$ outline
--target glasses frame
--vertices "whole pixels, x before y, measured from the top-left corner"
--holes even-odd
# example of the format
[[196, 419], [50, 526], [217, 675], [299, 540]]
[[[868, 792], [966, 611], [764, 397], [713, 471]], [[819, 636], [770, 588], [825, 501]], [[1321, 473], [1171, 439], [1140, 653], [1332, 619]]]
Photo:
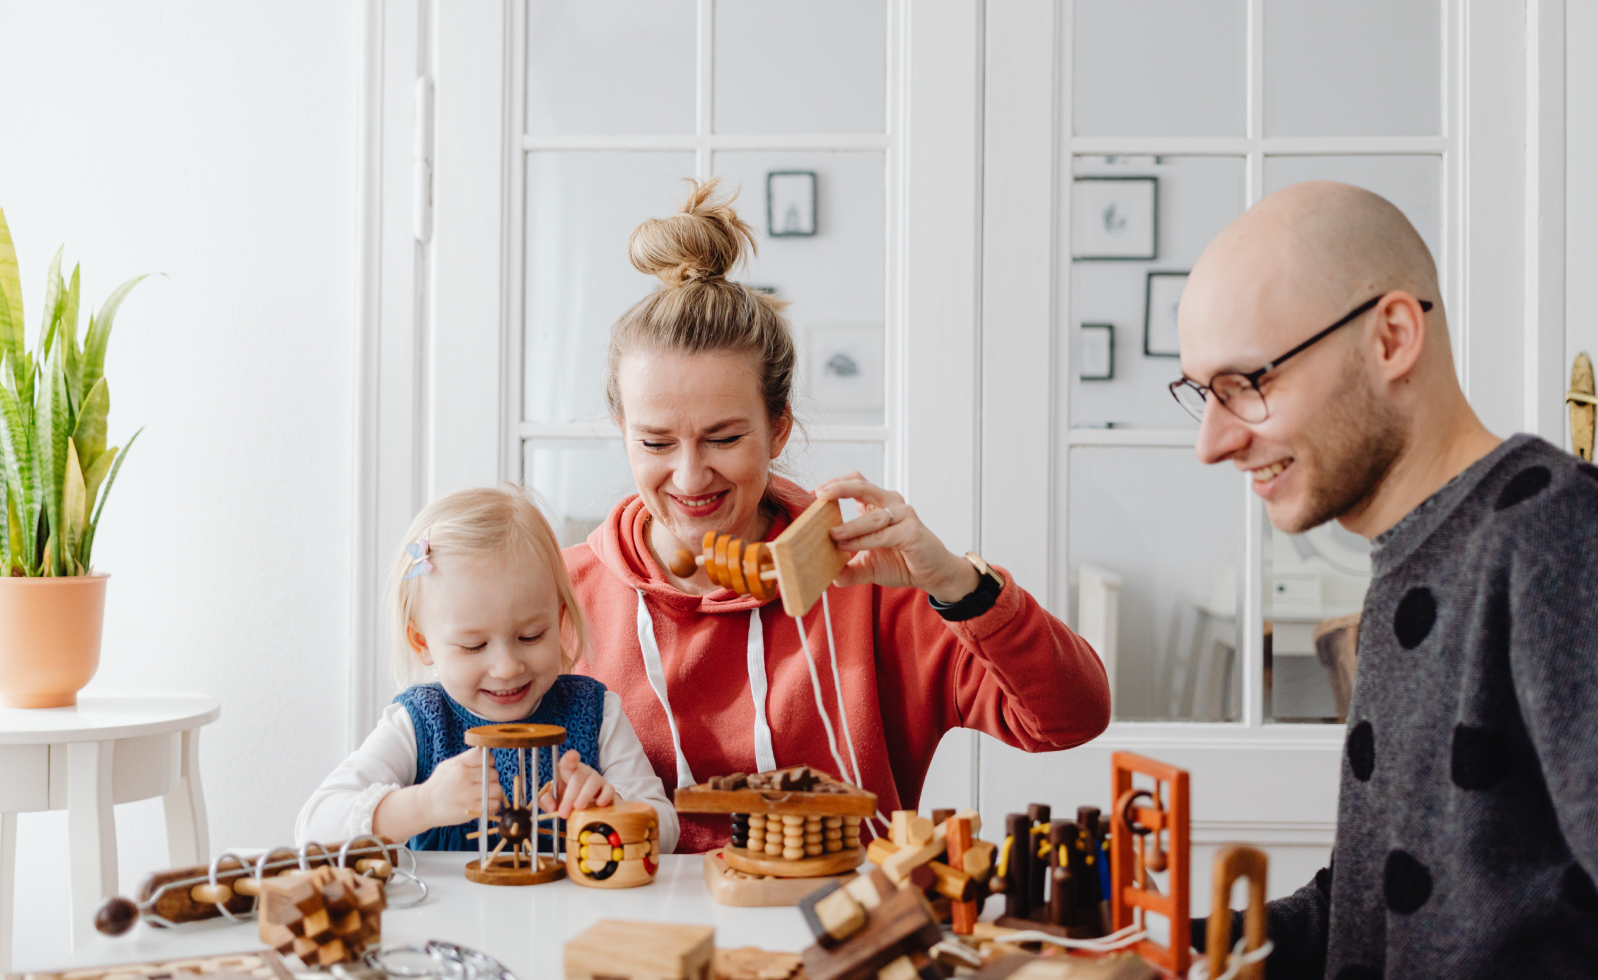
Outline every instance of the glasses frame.
[[[1170, 383], [1168, 389], [1179, 405], [1190, 415], [1202, 423], [1203, 413], [1196, 413], [1181, 399], [1180, 390], [1185, 387], [1197, 392], [1207, 408], [1210, 395], [1214, 395], [1215, 401], [1232, 411], [1227, 402], [1214, 388], [1215, 381], [1221, 377], [1236, 376], [1245, 379], [1260, 398], [1265, 413], [1257, 420], [1239, 419], [1249, 424], [1257, 424], [1269, 419], [1270, 409], [1259, 383], [1264, 376], [1287, 361], [1368, 312], [1390, 293], [1382, 293], [1364, 302], [1335, 322], [1263, 366], [1248, 372], [1227, 371], [1214, 374], [1206, 386], [1184, 376]], [[1424, 314], [1430, 311], [1435, 304], [1426, 300], [1417, 300]]]

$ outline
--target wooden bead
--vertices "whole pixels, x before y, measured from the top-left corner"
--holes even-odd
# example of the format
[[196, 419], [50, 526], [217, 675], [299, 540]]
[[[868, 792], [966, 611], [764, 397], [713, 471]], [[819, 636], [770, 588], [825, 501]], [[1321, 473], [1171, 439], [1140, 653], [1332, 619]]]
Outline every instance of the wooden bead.
[[770, 842], [765, 845], [764, 850], [766, 854], [774, 856], [781, 855], [784, 849], [781, 841]]
[[751, 828], [760, 827], [762, 828], [766, 826], [768, 817], [762, 814], [751, 814], [748, 819], [748, 823]]
[[807, 845], [812, 844], [820, 844], [823, 840], [823, 834], [818, 832], [804, 834], [804, 841]]
[[782, 815], [782, 821], [785, 825], [802, 826], [806, 818], [802, 815]]
[[817, 843], [815, 844], [807, 844], [803, 850], [806, 856], [818, 856], [824, 853], [823, 844]]
[[806, 855], [803, 847], [797, 848], [787, 848], [782, 851], [782, 856], [788, 860], [796, 860], [801, 859]]
[[841, 829], [834, 829], [830, 828], [823, 831], [823, 839], [835, 841], [842, 839], [843, 833]]
[[823, 845], [825, 853], [833, 853], [843, 850], [842, 840], [826, 840]]
[[822, 819], [825, 827], [830, 829], [841, 828], [844, 823], [844, 818], [840, 816], [829, 816]]

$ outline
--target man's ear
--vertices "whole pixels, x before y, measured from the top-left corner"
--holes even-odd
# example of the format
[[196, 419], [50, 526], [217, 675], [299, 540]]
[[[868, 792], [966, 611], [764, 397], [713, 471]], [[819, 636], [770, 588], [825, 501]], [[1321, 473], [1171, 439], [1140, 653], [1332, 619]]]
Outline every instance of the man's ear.
[[1396, 290], [1387, 294], [1374, 310], [1375, 321], [1375, 338], [1379, 344], [1380, 372], [1390, 381], [1405, 379], [1412, 373], [1426, 346], [1427, 323], [1418, 299], [1405, 291]]
[[406, 628], [406, 634], [408, 642], [420, 661], [425, 665], [432, 666], [433, 662], [425, 636], [418, 631], [413, 624], [408, 624]]

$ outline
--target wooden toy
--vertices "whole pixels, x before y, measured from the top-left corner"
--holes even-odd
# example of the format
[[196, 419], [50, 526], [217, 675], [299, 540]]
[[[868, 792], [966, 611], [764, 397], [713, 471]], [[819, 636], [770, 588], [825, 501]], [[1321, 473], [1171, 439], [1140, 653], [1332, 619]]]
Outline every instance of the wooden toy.
[[[543, 831], [536, 826], [540, 820], [555, 820], [554, 814], [537, 815], [536, 777], [539, 752], [548, 747], [551, 753], [551, 772], [555, 774], [554, 795], [559, 796], [558, 778], [559, 746], [565, 742], [566, 730], [559, 726], [515, 723], [474, 727], [465, 731], [464, 742], [481, 750], [483, 771], [490, 771], [490, 749], [516, 749], [517, 766], [511, 800], [501, 802], [498, 812], [491, 819], [488, 812], [489, 780], [483, 782], [481, 809], [473, 812], [479, 819], [479, 830], [466, 836], [479, 842], [479, 859], [466, 865], [465, 876], [475, 883], [498, 885], [534, 885], [564, 878], [568, 869], [558, 850], [559, 837], [553, 830]], [[538, 838], [541, 832], [553, 837], [553, 856], [538, 855]], [[486, 840], [491, 833], [500, 838], [490, 853]], [[531, 775], [528, 768], [527, 749], [534, 750]]]
[[381, 941], [381, 913], [386, 905], [379, 880], [365, 878], [348, 869], [323, 866], [313, 870], [265, 879], [261, 884], [262, 910], [259, 919], [260, 940], [282, 954], [295, 953], [306, 965], [326, 967], [336, 963], [352, 962]]
[[[414, 859], [408, 848], [374, 835], [326, 846], [313, 842], [298, 849], [275, 848], [249, 860], [226, 852], [207, 865], [151, 873], [141, 884], [138, 901], [113, 896], [96, 912], [95, 923], [98, 932], [113, 936], [125, 933], [142, 917], [161, 927], [219, 917], [237, 920], [252, 917], [259, 906], [263, 882], [281, 875], [294, 874], [320, 867], [346, 868], [386, 883], [397, 877], [412, 881], [420, 887], [420, 895], [411, 904], [419, 903], [427, 894], [426, 884], [414, 875]], [[398, 866], [403, 862], [410, 864], [408, 870]]]
[[269, 950], [173, 960], [90, 967], [66, 971], [34, 972], [26, 975], [27, 980], [192, 980], [202, 977], [206, 980], [293, 980], [293, 973], [277, 954]]
[[710, 980], [715, 932], [714, 927], [670, 923], [603, 920], [566, 943], [564, 950], [564, 973], [567, 980]]
[[[1259, 949], [1266, 940], [1267, 909], [1266, 898], [1267, 856], [1261, 851], [1249, 847], [1234, 845], [1221, 848], [1214, 858], [1211, 912], [1207, 927], [1207, 957], [1209, 977], [1219, 977], [1226, 971], [1231, 939], [1230, 895], [1237, 877], [1246, 877], [1249, 882], [1249, 899], [1244, 918], [1244, 954]], [[1264, 960], [1241, 965], [1237, 973], [1237, 980], [1264, 980]]]
[[670, 565], [672, 572], [682, 578], [692, 574], [696, 566], [703, 566], [713, 584], [763, 600], [781, 594], [785, 612], [797, 618], [806, 614], [849, 561], [850, 555], [834, 546], [829, 531], [844, 521], [837, 500], [816, 500], [770, 544], [756, 542], [747, 544], [726, 534], [706, 531], [701, 555], [682, 548]]
[[1160, 972], [1136, 954], [1125, 953], [1090, 959], [1070, 956], [1039, 956], [1023, 952], [1004, 955], [996, 958], [975, 973], [975, 980], [1157, 980]]
[[658, 870], [660, 855], [658, 815], [653, 806], [640, 802], [622, 802], [610, 807], [576, 810], [567, 821], [566, 846], [566, 869], [571, 879], [581, 885], [598, 888], [628, 888], [652, 883]]
[[1000, 848], [999, 872], [991, 881], [992, 890], [1005, 894], [1005, 912], [997, 921], [1003, 926], [1019, 929], [1034, 929], [1073, 939], [1092, 939], [1110, 932], [1101, 880], [1103, 834], [1097, 807], [1079, 807], [1075, 821], [1050, 819], [1052, 810], [1046, 805], [1032, 804], [1026, 814], [1009, 814], [1006, 819], [1007, 838]]
[[752, 947], [745, 947], [736, 949], [716, 949], [713, 958], [713, 975], [716, 980], [788, 980], [798, 972], [802, 964], [802, 959], [798, 954], [768, 951]]
[[942, 974], [927, 952], [942, 939], [942, 929], [919, 889], [899, 887], [879, 868], [842, 886], [835, 884], [823, 887], [805, 898], [800, 907], [818, 942], [803, 952], [803, 966], [808, 980], [942, 980]]
[[793, 907], [813, 891], [829, 882], [850, 880], [855, 876], [852, 871], [833, 876], [790, 878], [756, 875], [734, 869], [727, 865], [721, 849], [704, 855], [702, 876], [712, 900], [721, 905], [735, 907]]
[[[732, 815], [732, 836], [729, 845], [715, 852], [729, 870], [747, 875], [784, 879], [829, 877], [843, 874], [859, 866], [866, 856], [860, 841], [860, 821], [876, 812], [876, 796], [804, 765], [750, 775], [734, 774], [675, 791], [676, 810], [686, 813], [727, 813]], [[725, 888], [711, 891], [717, 901], [734, 905], [755, 904], [742, 901], [723, 901], [723, 894], [737, 888], [739, 879], [723, 877]]]
[[[1116, 931], [1142, 921], [1144, 912], [1164, 916], [1169, 922], [1169, 947], [1147, 939], [1141, 940], [1133, 950], [1159, 967], [1185, 977], [1190, 962], [1189, 873], [1189, 777], [1186, 771], [1132, 753], [1118, 752], [1112, 754], [1113, 835], [1110, 849], [1112, 926]], [[1147, 878], [1147, 872], [1168, 869], [1167, 890], [1162, 895]], [[1133, 778], [1137, 773], [1153, 779], [1153, 790], [1134, 788]], [[1161, 842], [1162, 836], [1169, 839], [1168, 850]]]
[[936, 824], [910, 811], [897, 811], [893, 814], [889, 838], [873, 840], [867, 851], [867, 858], [879, 866], [890, 879], [901, 884], [908, 882], [926, 892], [941, 920], [945, 917], [940, 908], [946, 903], [955, 934], [970, 935], [983, 900], [987, 898], [995, 845], [975, 839], [982, 825], [976, 811], [934, 810], [943, 819]]

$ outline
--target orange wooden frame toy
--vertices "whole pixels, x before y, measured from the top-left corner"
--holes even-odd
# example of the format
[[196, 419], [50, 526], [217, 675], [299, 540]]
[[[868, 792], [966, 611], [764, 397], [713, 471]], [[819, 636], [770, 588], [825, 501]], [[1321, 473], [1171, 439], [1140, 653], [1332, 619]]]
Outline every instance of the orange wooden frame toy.
[[[1111, 850], [1111, 901], [1113, 928], [1119, 930], [1133, 924], [1138, 909], [1166, 917], [1169, 923], [1169, 948], [1144, 938], [1133, 949], [1148, 961], [1179, 976], [1186, 976], [1191, 961], [1189, 775], [1186, 771], [1130, 752], [1112, 753], [1113, 840]], [[1146, 888], [1143, 837], [1153, 836], [1155, 853], [1160, 853], [1160, 835], [1168, 837], [1168, 888], [1164, 894]], [[1133, 774], [1143, 774], [1157, 781], [1152, 791], [1135, 788]], [[1134, 853], [1134, 838], [1139, 839]]]

